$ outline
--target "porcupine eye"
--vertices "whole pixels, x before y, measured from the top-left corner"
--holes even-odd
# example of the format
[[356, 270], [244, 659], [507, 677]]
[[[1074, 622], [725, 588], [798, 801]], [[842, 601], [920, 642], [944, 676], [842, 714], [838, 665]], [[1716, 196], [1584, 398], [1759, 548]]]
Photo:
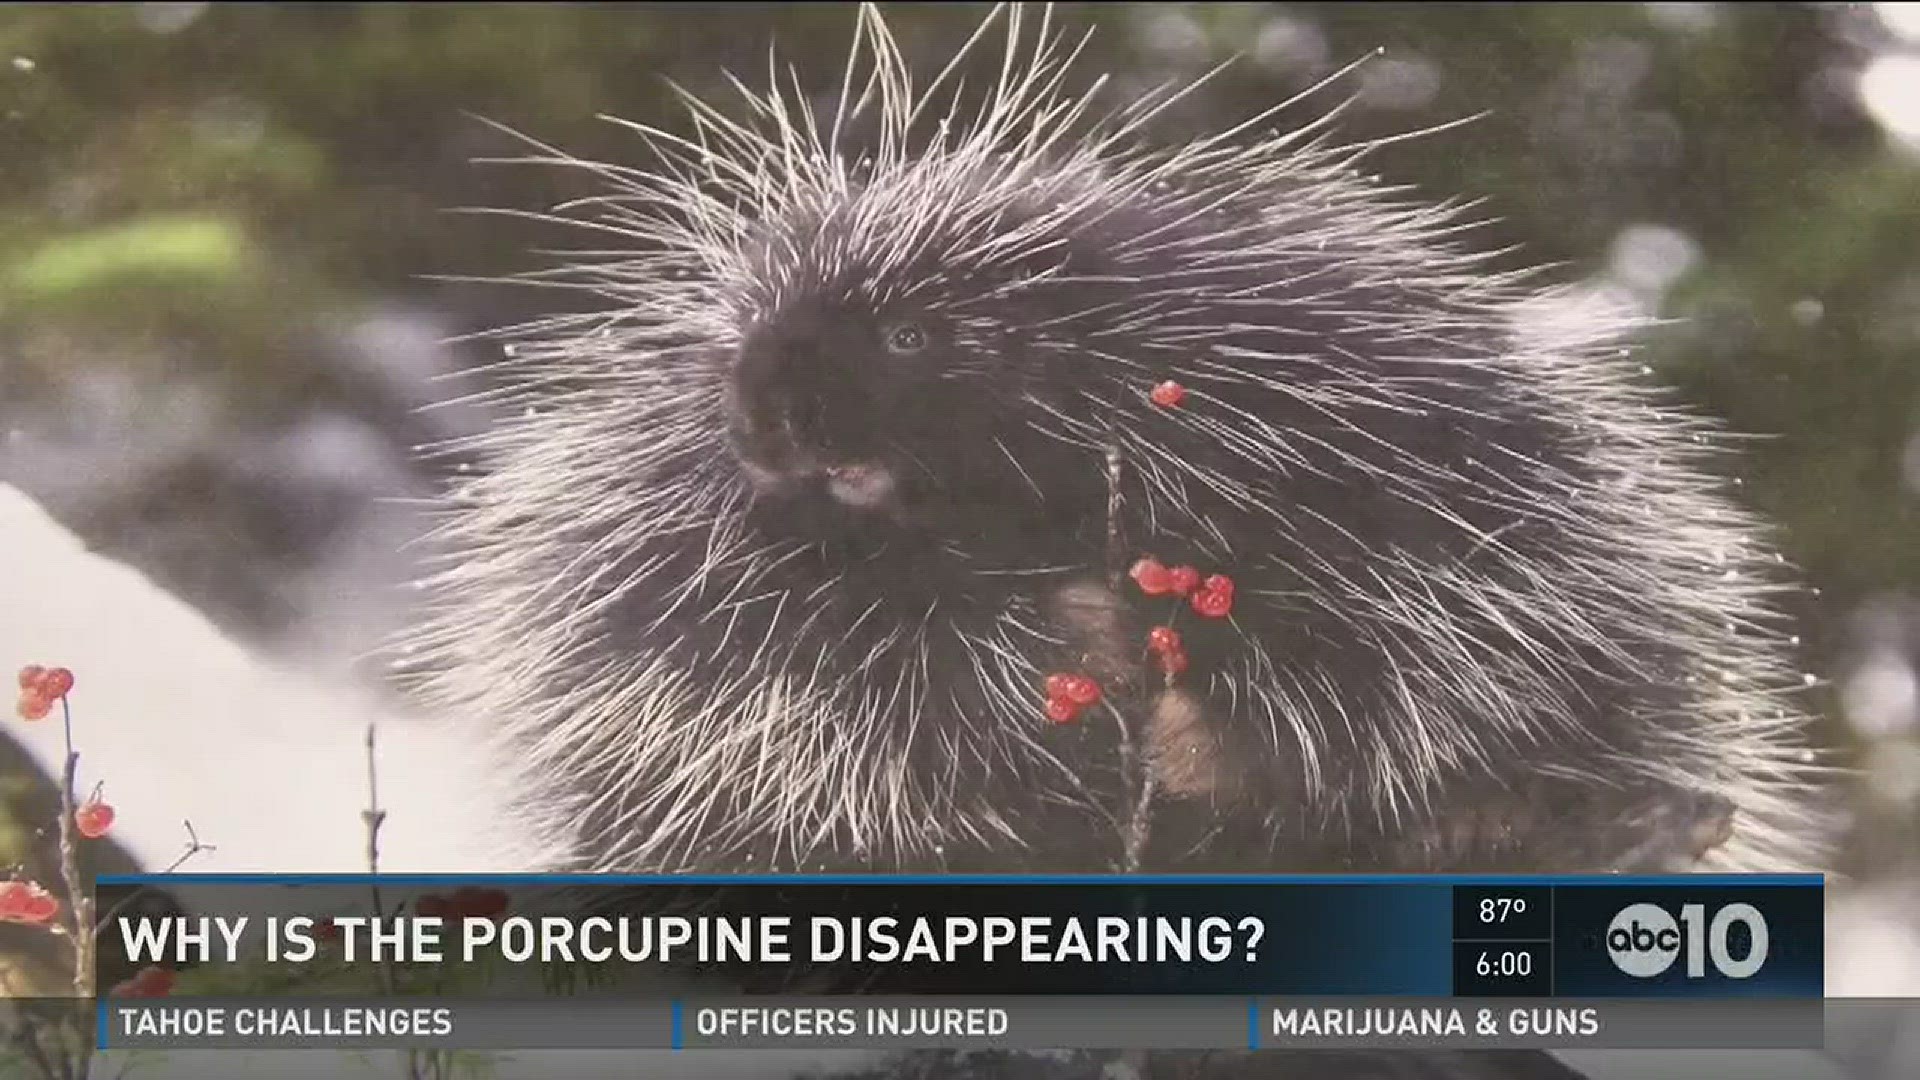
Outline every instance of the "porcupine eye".
[[915, 354], [924, 350], [928, 342], [928, 336], [921, 326], [912, 322], [900, 322], [889, 327], [886, 332], [886, 346], [889, 352], [898, 356], [905, 356]]

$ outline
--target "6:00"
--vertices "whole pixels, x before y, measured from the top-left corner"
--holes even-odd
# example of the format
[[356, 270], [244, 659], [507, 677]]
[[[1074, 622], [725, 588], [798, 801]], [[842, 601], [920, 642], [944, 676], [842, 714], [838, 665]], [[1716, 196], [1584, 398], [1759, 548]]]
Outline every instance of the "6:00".
[[1533, 956], [1530, 951], [1522, 950], [1482, 951], [1475, 960], [1475, 973], [1481, 977], [1526, 977], [1531, 975], [1533, 966]]

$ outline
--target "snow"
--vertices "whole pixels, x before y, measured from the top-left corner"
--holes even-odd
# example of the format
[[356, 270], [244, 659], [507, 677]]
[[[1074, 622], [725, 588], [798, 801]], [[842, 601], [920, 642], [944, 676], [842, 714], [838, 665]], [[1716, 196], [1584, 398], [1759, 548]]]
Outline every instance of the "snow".
[[[390, 713], [364, 691], [335, 685], [256, 659], [224, 636], [200, 614], [129, 568], [93, 554], [17, 490], [0, 484], [0, 552], [11, 572], [0, 592], [0, 667], [9, 672], [30, 663], [67, 666], [77, 674], [72, 701], [81, 794], [100, 780], [117, 812], [114, 834], [144, 866], [164, 868], [184, 850], [186, 820], [217, 850], [197, 855], [190, 870], [236, 872], [350, 872], [366, 870], [365, 833], [360, 816], [367, 803], [365, 725], [379, 722], [384, 869], [426, 872], [519, 869], [527, 846], [519, 839], [475, 744], [449, 723]], [[58, 712], [38, 724], [11, 719], [13, 733], [49, 775], [58, 775], [63, 754]]]

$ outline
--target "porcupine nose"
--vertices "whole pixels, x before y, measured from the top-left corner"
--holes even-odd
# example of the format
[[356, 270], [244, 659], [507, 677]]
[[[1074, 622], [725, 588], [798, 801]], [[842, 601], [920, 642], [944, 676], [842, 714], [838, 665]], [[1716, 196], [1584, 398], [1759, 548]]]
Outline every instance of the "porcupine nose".
[[760, 407], [767, 429], [799, 447], [831, 449], [833, 441], [832, 429], [826, 422], [827, 407], [823, 394], [802, 388], [773, 388], [762, 391]]
[[898, 489], [892, 472], [872, 451], [876, 419], [868, 393], [846, 361], [854, 346], [806, 328], [796, 329], [789, 325], [753, 334], [743, 348], [733, 374], [739, 439], [735, 443], [748, 476], [763, 494], [787, 500], [816, 501], [843, 511], [872, 512], [889, 507]]
[[763, 333], [752, 336], [741, 352], [734, 376], [745, 427], [751, 435], [769, 440], [788, 451], [806, 452], [831, 449], [839, 440], [834, 407], [830, 397], [838, 380], [828, 350], [810, 336]]

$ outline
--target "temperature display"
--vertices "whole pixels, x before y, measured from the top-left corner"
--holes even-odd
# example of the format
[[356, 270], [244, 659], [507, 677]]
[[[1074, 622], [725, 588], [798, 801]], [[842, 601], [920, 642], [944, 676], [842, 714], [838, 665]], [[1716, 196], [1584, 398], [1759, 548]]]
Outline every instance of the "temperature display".
[[1545, 886], [1490, 886], [1456, 886], [1453, 891], [1453, 938], [1460, 941], [1509, 942], [1546, 941], [1552, 938], [1552, 888]]

